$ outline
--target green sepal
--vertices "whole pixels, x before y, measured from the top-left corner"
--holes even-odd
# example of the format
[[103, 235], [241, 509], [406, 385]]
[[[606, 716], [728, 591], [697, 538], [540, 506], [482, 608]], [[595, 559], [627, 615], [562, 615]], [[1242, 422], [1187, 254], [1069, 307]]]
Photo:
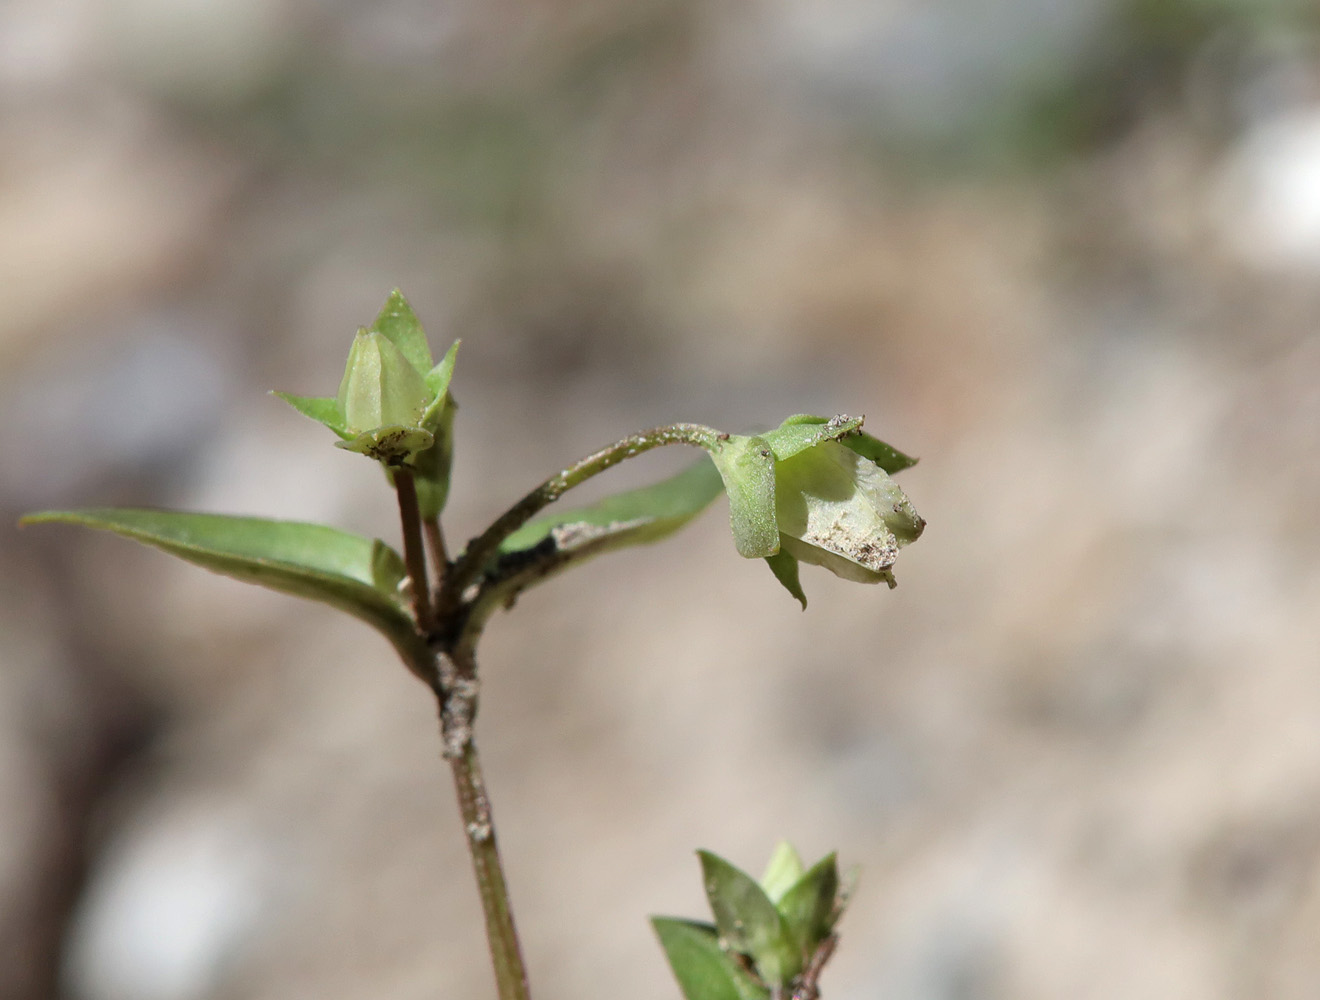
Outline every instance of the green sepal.
[[359, 330], [353, 341], [337, 397], [339, 408], [349, 431], [358, 434], [382, 428], [399, 426], [416, 427], [430, 400], [422, 372], [418, 372], [394, 343], [378, 331]]
[[337, 398], [331, 397], [303, 397], [277, 390], [271, 393], [282, 399], [300, 413], [321, 424], [329, 429], [342, 439], [351, 440], [355, 435], [347, 429]]
[[456, 406], [451, 400], [447, 400], [439, 420], [433, 428], [434, 445], [417, 453], [411, 463], [414, 471], [420, 514], [423, 519], [438, 518], [445, 507], [449, 493], [453, 453], [453, 424]]
[[416, 454], [411, 463], [415, 475], [420, 514], [425, 519], [438, 518], [445, 506], [449, 495], [453, 453], [453, 428], [457, 405], [449, 391], [460, 341], [455, 341], [442, 359], [424, 378], [427, 391], [433, 394], [433, 399], [421, 417], [420, 426], [434, 435], [434, 444], [429, 448]]
[[839, 887], [836, 855], [832, 852], [802, 875], [775, 903], [784, 919], [794, 943], [804, 957], [809, 957], [832, 930]]
[[809, 415], [796, 415], [787, 419], [778, 428], [760, 435], [773, 449], [777, 461], [786, 460], [803, 451], [827, 441], [844, 440], [848, 435], [860, 433], [864, 418], [840, 415], [832, 418], [817, 417]]
[[737, 551], [746, 558], [763, 558], [779, 552], [779, 535], [775, 514], [775, 455], [768, 443], [760, 437], [733, 435], [715, 442], [709, 453], [721, 475], [729, 500], [731, 525]]
[[400, 352], [418, 374], [424, 376], [431, 370], [433, 364], [431, 352], [422, 326], [406, 298], [399, 289], [395, 288], [391, 292], [371, 326], [370, 331], [380, 333], [398, 348]]
[[404, 606], [399, 587], [407, 573], [400, 555], [383, 542], [316, 524], [248, 517], [120, 508], [97, 508], [84, 510], [43, 512], [22, 518], [21, 524], [68, 523], [108, 531], [152, 546], [217, 573], [285, 593], [316, 600], [352, 614], [381, 631], [410, 665], [426, 662], [427, 650]]
[[781, 550], [765, 560], [775, 577], [793, 597], [799, 601], [803, 611], [807, 608], [807, 599], [800, 582], [799, 561], [783, 543], [783, 538], [781, 535]]
[[[917, 464], [917, 459], [901, 452], [890, 445], [860, 430], [861, 422], [858, 418], [857, 428], [841, 436], [834, 438], [861, 456], [873, 462], [886, 472], [891, 475]], [[827, 424], [840, 418], [828, 418], [804, 414], [788, 418], [781, 426], [780, 430], [796, 425], [808, 425]], [[776, 432], [770, 432], [766, 437], [770, 437]]]
[[685, 1000], [768, 1000], [770, 989], [760, 984], [729, 954], [720, 947], [718, 933], [715, 927], [707, 923], [667, 917], [651, 917], [652, 925], [659, 939]]
[[424, 385], [432, 398], [421, 418], [421, 426], [434, 431], [433, 423], [437, 423], [443, 416], [442, 408], [453, 410], [454, 404], [448, 392], [455, 366], [457, 353], [462, 341], [457, 339], [438, 363], [424, 375]]
[[706, 851], [699, 851], [705, 888], [721, 940], [729, 948], [748, 956], [761, 979], [772, 987], [784, 986], [802, 971], [805, 959], [794, 944], [784, 919], [763, 888], [747, 874], [716, 855]]
[[804, 865], [796, 849], [787, 841], [779, 841], [769, 861], [760, 881], [761, 886], [771, 901], [777, 905], [784, 893], [801, 879], [804, 872]]
[[888, 474], [892, 475], [917, 464], [918, 459], [903, 453], [884, 442], [864, 432], [859, 433], [840, 439], [840, 442], [861, 456], [873, 462]]

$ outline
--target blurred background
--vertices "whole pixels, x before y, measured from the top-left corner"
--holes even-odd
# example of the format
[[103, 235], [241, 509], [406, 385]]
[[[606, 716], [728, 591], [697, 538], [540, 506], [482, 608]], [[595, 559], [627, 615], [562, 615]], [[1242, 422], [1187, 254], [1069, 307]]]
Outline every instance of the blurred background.
[[[430, 700], [374, 633], [321, 607], [259, 592], [116, 539], [60, 527], [14, 528], [23, 510], [109, 503], [184, 507], [324, 521], [396, 541], [394, 505], [376, 470], [265, 392], [333, 393], [352, 334], [401, 285], [440, 351], [460, 336], [458, 449], [447, 531], [456, 544], [562, 464], [632, 430], [678, 419], [757, 430], [796, 412], [866, 413], [868, 430], [923, 459], [900, 479], [930, 528], [897, 564], [898, 590], [858, 587], [806, 566], [804, 615], [764, 568], [733, 552], [724, 501], [675, 541], [609, 556], [529, 594], [487, 633], [480, 738], [533, 983], [540, 998], [677, 998], [647, 913], [705, 914], [694, 848], [707, 847], [758, 873], [778, 837], [865, 870], [824, 988], [831, 1000], [1315, 998], [1320, 970], [1320, 18], [1304, 0], [447, 0], [5, 0], [0, 7], [0, 996], [16, 1000], [199, 1000], [493, 997], [478, 908]], [[618, 489], [666, 474], [689, 456], [656, 454], [602, 479]]]

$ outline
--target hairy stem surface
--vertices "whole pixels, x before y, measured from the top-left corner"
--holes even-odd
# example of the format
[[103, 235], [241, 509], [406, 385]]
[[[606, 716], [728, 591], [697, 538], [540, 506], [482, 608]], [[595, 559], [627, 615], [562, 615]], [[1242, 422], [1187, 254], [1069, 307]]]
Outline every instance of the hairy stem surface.
[[498, 849], [489, 799], [486, 790], [475, 745], [469, 739], [459, 756], [451, 758], [450, 762], [470, 853], [485, 917], [486, 928], [500, 1000], [530, 1000], [527, 976], [514, 923], [511, 903]]
[[483, 533], [472, 540], [453, 566], [437, 600], [442, 616], [459, 605], [467, 587], [475, 581], [502, 541], [537, 513], [572, 488], [627, 459], [657, 447], [674, 444], [687, 444], [709, 449], [714, 447], [719, 434], [715, 429], [699, 424], [677, 423], [630, 435], [582, 459], [543, 482], [497, 518]]

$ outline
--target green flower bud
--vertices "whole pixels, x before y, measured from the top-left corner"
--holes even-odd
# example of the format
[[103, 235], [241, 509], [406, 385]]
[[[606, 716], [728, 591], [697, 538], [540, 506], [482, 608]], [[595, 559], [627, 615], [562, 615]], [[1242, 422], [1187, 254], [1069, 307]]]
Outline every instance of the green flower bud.
[[340, 439], [337, 446], [380, 460], [392, 480], [394, 467], [407, 465], [414, 474], [421, 515], [427, 519], [439, 516], [448, 494], [452, 449], [452, 429], [456, 406], [449, 391], [459, 342], [454, 343], [441, 361], [434, 365], [422, 326], [404, 296], [397, 289], [392, 292], [370, 328], [360, 330], [354, 339], [337, 397], [303, 397], [281, 392], [276, 394], [305, 415], [331, 429]]
[[347, 429], [351, 432], [360, 433], [391, 426], [417, 426], [429, 400], [429, 394], [423, 379], [398, 348], [382, 334], [361, 329], [352, 345], [337, 398]]
[[337, 398], [346, 431], [354, 437], [338, 443], [339, 447], [369, 455], [389, 466], [403, 465], [434, 444], [434, 434], [418, 425], [431, 397], [423, 378], [393, 342], [379, 332], [360, 330], [353, 343]]

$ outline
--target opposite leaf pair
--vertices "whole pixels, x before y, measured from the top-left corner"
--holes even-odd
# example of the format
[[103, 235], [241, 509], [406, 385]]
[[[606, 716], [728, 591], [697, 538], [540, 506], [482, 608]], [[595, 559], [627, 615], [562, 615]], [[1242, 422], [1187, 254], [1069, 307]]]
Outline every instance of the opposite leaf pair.
[[834, 943], [833, 930], [846, 904], [846, 893], [841, 891], [835, 855], [831, 853], [806, 872], [796, 851], [788, 843], [780, 843], [760, 883], [725, 860], [709, 852], [699, 851], [706, 891], [715, 920], [714, 924], [664, 917], [652, 920], [686, 1000], [768, 1000], [780, 997], [817, 995], [816, 978]]

